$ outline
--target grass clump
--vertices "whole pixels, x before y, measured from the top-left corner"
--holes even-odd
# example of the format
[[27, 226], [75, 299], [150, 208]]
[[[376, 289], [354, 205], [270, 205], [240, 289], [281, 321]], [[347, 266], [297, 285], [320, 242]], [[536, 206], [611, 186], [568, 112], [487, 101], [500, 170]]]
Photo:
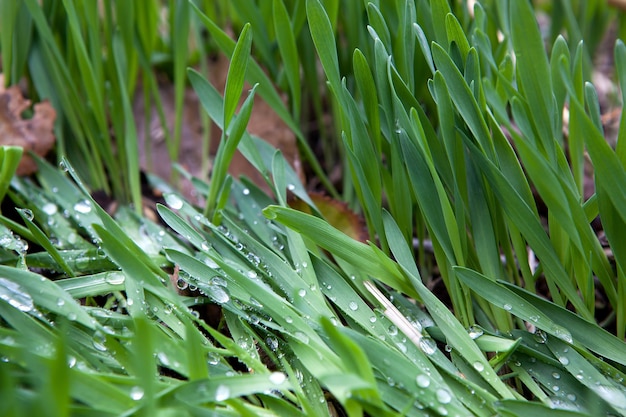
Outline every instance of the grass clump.
[[[171, 2], [142, 15], [131, 5], [107, 3], [104, 11], [70, 2], [23, 3], [4, 16], [9, 25], [30, 21], [25, 39], [2, 31], [3, 64], [15, 82], [26, 66], [34, 94], [49, 98], [62, 114], [58, 129], [60, 169], [38, 158], [39, 172], [32, 178], [13, 177], [21, 150], [3, 146], [0, 197], [4, 197], [0, 229], [0, 407], [3, 415], [318, 415], [323, 416], [524, 415], [626, 415], [624, 334], [626, 330], [622, 200], [626, 190], [622, 128], [614, 148], [606, 141], [597, 91], [588, 83], [592, 51], [579, 44], [591, 22], [609, 24], [612, 16], [606, 6], [553, 6], [551, 34], [561, 23], [569, 37], [552, 36], [548, 53], [529, 2], [477, 2], [472, 10], [443, 0], [358, 3], [277, 0], [270, 2]], [[201, 204], [190, 200], [148, 172], [146, 183], [164, 197], [155, 207], [142, 206], [131, 100], [138, 71], [149, 95], [155, 93], [155, 61], [162, 47], [168, 51], [178, 98], [187, 76], [208, 116], [223, 130], [209, 183], [187, 175]], [[245, 131], [256, 95], [262, 97], [297, 135], [302, 152], [325, 191], [362, 214], [370, 240], [357, 241], [329, 222], [281, 151]], [[207, 31], [213, 50], [198, 49], [200, 56], [220, 50], [232, 59], [223, 96], [200, 70], [186, 69], [194, 52], [186, 46]], [[334, 124], [320, 129], [318, 140], [332, 156], [318, 164], [300, 124], [310, 108], [318, 124], [330, 113]], [[229, 176], [227, 169], [237, 148], [261, 174], [264, 184]], [[123, 204], [104, 211], [91, 190], [103, 188]], [[158, 13], [165, 6], [171, 17], [171, 42], [158, 34]], [[626, 50], [619, 40], [613, 52], [621, 83]], [[586, 163], [594, 168], [594, 193], [585, 194]], [[324, 171], [335, 163], [343, 170], [342, 180], [333, 183]], [[171, 143], [171, 159], [177, 161], [178, 144], [179, 114]], [[85, 80], [61, 92], [59, 82], [71, 82], [73, 71]], [[597, 217], [607, 241], [604, 246], [591, 223]], [[225, 33], [228, 20], [239, 33], [236, 42]], [[289, 206], [295, 196], [304, 202], [307, 212]], [[91, 112], [73, 101], [89, 96]], [[45, 38], [67, 20], [70, 29]], [[252, 87], [238, 107], [246, 80]]]

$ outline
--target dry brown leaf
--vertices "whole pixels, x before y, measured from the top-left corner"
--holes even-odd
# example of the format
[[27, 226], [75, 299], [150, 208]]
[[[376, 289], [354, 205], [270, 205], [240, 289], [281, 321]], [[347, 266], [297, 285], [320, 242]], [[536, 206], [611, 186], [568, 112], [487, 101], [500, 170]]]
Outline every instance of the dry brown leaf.
[[[366, 243], [369, 238], [364, 218], [360, 215], [351, 210], [345, 202], [333, 199], [328, 196], [318, 193], [313, 192], [308, 194], [311, 199], [320, 212], [331, 225], [356, 240]], [[311, 210], [307, 204], [301, 200], [295, 198], [289, 201], [289, 206], [294, 209], [311, 214]]]
[[31, 106], [31, 102], [23, 97], [19, 87], [15, 86], [4, 89], [4, 77], [0, 73], [0, 145], [21, 146], [25, 151], [17, 170], [17, 175], [29, 175], [36, 171], [37, 167], [34, 160], [25, 152], [29, 150], [40, 156], [44, 157], [54, 145], [55, 141], [53, 130], [56, 115], [55, 111], [49, 102], [45, 101], [34, 105], [34, 116], [30, 119], [22, 119], [22, 113]]
[[626, 0], [608, 0], [608, 4], [614, 7], [618, 8], [622, 10], [626, 10]]

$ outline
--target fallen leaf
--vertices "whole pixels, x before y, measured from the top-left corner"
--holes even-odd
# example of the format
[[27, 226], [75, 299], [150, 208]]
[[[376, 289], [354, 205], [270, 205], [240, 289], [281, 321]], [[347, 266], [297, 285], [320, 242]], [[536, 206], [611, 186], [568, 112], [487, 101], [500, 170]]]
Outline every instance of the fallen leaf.
[[[345, 202], [336, 200], [320, 193], [310, 192], [309, 195], [312, 201], [328, 223], [337, 229], [356, 240], [366, 243], [369, 239], [364, 218], [360, 215], [351, 210]], [[301, 200], [294, 197], [289, 202], [289, 206], [294, 209], [310, 214], [312, 213], [308, 205]]]
[[[32, 151], [43, 158], [54, 145], [55, 141], [53, 130], [56, 115], [55, 111], [49, 102], [45, 101], [34, 105], [34, 116], [29, 119], [22, 118], [22, 113], [31, 106], [30, 100], [24, 98], [19, 88], [15, 86], [4, 89], [4, 76], [0, 73], [0, 145], [20, 146], [26, 151]], [[17, 170], [17, 175], [28, 175], [34, 173], [38, 167], [28, 153], [24, 152]]]

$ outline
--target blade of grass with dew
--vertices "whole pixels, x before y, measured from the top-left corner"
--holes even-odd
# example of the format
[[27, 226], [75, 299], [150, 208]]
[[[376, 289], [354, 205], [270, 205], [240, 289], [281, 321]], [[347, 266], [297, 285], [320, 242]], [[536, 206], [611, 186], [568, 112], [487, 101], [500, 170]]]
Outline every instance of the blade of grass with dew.
[[550, 317], [555, 323], [567, 323], [567, 327], [573, 338], [589, 349], [606, 358], [608, 358], [623, 365], [626, 364], [626, 354], [624, 342], [620, 340], [602, 328], [559, 306], [543, 299], [523, 289], [508, 283], [499, 283], [522, 298], [529, 304], [541, 311], [543, 315]]
[[622, 385], [608, 378], [599, 371], [574, 349], [570, 349], [568, 345], [557, 339], [553, 339], [549, 338], [545, 343], [564, 368], [578, 381], [593, 392], [599, 397], [608, 403], [613, 410], [621, 414], [626, 413], [626, 391]]
[[119, 265], [126, 274], [126, 278], [124, 282], [127, 294], [127, 303], [131, 316], [135, 317], [146, 313], [147, 306], [145, 302], [145, 295], [144, 290], [147, 290], [177, 307], [186, 310], [179, 298], [177, 298], [173, 292], [165, 287], [158, 275], [152, 270], [150, 266], [142, 262], [142, 257], [135, 256], [133, 248], [125, 246], [124, 241], [113, 235], [111, 231], [99, 225], [93, 225], [96, 232], [102, 241], [102, 246], [105, 252], [110, 256], [113, 261]]
[[378, 258], [372, 252], [372, 248], [349, 237], [333, 227], [325, 221], [314, 216], [283, 207], [271, 205], [262, 210], [265, 216], [282, 224], [312, 239], [316, 244], [348, 262], [355, 265], [389, 285], [407, 294], [417, 295], [408, 283], [396, 276], [389, 275], [386, 268], [380, 264]]
[[[136, 242], [129, 238], [122, 228], [93, 198], [76, 172], [67, 160], [62, 157], [62, 164], [75, 182], [76, 185], [72, 184], [69, 180], [43, 162], [38, 165], [40, 172], [45, 169], [46, 171], [46, 180], [54, 183], [58, 191], [62, 188], [72, 194], [82, 195], [82, 201], [85, 205], [90, 207], [89, 210], [82, 210], [81, 215], [78, 220], [83, 222], [83, 226], [89, 230], [93, 230], [92, 224], [101, 225], [118, 240], [122, 243], [124, 247], [144, 265], [148, 267], [156, 277], [165, 280], [167, 275], [152, 258], [151, 258], [138, 246]], [[84, 217], [89, 217], [90, 223], [86, 223]], [[91, 238], [97, 238], [94, 232]], [[78, 211], [74, 206], [73, 211]]]
[[[297, 335], [307, 340], [308, 344], [313, 347], [316, 351], [330, 353], [321, 340], [312, 330], [294, 307], [283, 298], [279, 296], [267, 285], [259, 279], [252, 280], [224, 261], [214, 258], [215, 262], [223, 269], [225, 274], [223, 278], [228, 282], [227, 287], [230, 295], [227, 301], [225, 296], [220, 300], [224, 308], [231, 309], [240, 316], [247, 317], [246, 313], [234, 306], [231, 307], [229, 301], [234, 298], [256, 310], [259, 304], [274, 318], [274, 322], [280, 325], [288, 335]], [[167, 250], [168, 256], [184, 270], [198, 279], [199, 283], [206, 280], [207, 274], [215, 274], [210, 268], [200, 261], [175, 251]], [[318, 315], [313, 310], [302, 310], [311, 315]]]
[[343, 397], [340, 394], [339, 399], [345, 402], [349, 401], [351, 396], [363, 397], [373, 404], [381, 407], [383, 404], [375, 387], [376, 385], [374, 375], [369, 362], [366, 356], [356, 343], [346, 336], [341, 333], [331, 322], [328, 318], [322, 318], [322, 328], [326, 335], [331, 348], [336, 352], [339, 357], [345, 358], [343, 362], [346, 369], [344, 370], [345, 374], [358, 376], [363, 382], [363, 387], [356, 390], [351, 390], [350, 395]]
[[27, 209], [18, 209], [18, 213], [32, 234], [33, 240], [41, 246], [53, 259], [69, 277], [74, 277], [75, 273], [67, 263], [56, 248], [41, 229], [31, 220], [32, 212]]
[[54, 312], [62, 316], [70, 318], [90, 329], [93, 329], [97, 327], [94, 319], [89, 316], [71, 296], [52, 281], [32, 272], [0, 265], [0, 276], [5, 284], [2, 291], [5, 295], [7, 300], [13, 300], [12, 305], [19, 310], [25, 312], [31, 312], [38, 306], [43, 308], [48, 311]]
[[547, 405], [527, 401], [515, 400], [505, 400], [497, 403], [497, 409], [503, 416], [514, 417], [520, 417], [534, 415], [539, 415], [553, 417], [583, 417], [588, 415], [586, 413], [563, 409], [556, 409]]
[[478, 371], [483, 379], [503, 398], [511, 398], [512, 394], [498, 377], [480, 350], [468, 334], [466, 330], [443, 303], [433, 294], [427, 288], [422, 282], [419, 274], [415, 275], [416, 268], [408, 247], [401, 238], [402, 234], [394, 220], [388, 214], [384, 217], [385, 223], [385, 231], [388, 235], [391, 250], [397, 260], [405, 275], [409, 278], [412, 285], [419, 295], [432, 317], [445, 334], [447, 343], [455, 348], [464, 358], [470, 364]]
[[209, 402], [214, 403], [221, 403], [225, 401], [243, 396], [274, 390], [289, 389], [290, 383], [284, 378], [284, 374], [272, 374], [258, 375], [252, 374], [221, 377], [217, 377], [209, 379], [188, 382], [167, 393], [162, 399], [165, 403], [181, 403], [185, 404], [198, 405]]
[[124, 281], [127, 277], [122, 272], [112, 271], [100, 273], [73, 278], [67, 278], [54, 281], [59, 287], [76, 299], [109, 294], [116, 291], [120, 291], [124, 290]]
[[494, 305], [504, 309], [512, 314], [517, 316], [547, 332], [572, 344], [573, 339], [569, 330], [561, 325], [556, 323], [541, 311], [533, 306], [525, 303], [523, 299], [495, 282], [491, 279], [475, 271], [461, 267], [453, 267], [456, 273], [462, 281], [471, 288], [474, 292]]

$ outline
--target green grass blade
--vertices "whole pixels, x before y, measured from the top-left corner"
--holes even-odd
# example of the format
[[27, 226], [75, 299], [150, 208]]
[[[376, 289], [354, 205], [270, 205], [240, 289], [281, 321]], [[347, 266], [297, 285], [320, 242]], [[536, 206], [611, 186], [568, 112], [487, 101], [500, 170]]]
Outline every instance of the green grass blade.
[[23, 148], [15, 146], [0, 146], [0, 201], [2, 201], [8, 190], [12, 179], [20, 162], [23, 152]]
[[94, 329], [98, 327], [95, 321], [71, 296], [52, 281], [32, 272], [0, 265], [0, 276], [3, 281], [2, 290], [2, 299], [7, 301], [15, 308], [23, 312], [36, 312], [36, 306], [55, 313], [70, 320], [81, 324], [90, 329]]
[[324, 7], [319, 0], [306, 0], [306, 7], [309, 26], [314, 43], [323, 68], [328, 79], [331, 87], [335, 94], [340, 94], [341, 90], [339, 64], [333, 28]]
[[281, 57], [284, 62], [286, 76], [290, 87], [292, 107], [292, 114], [294, 118], [299, 117], [301, 106], [301, 96], [300, 67], [296, 42], [292, 25], [286, 8], [283, 0], [273, 0], [273, 22], [276, 33], [276, 37]]
[[67, 263], [56, 248], [45, 234], [32, 220], [32, 212], [27, 209], [19, 209], [18, 212], [22, 218], [32, 235], [33, 240], [44, 248], [46, 251], [69, 277], [74, 277], [75, 273]]
[[252, 39], [252, 34], [250, 31], [250, 24], [246, 24], [242, 30], [239, 39], [236, 44], [231, 57], [231, 61], [227, 77], [224, 95], [224, 117], [223, 126], [228, 129], [239, 101], [244, 84], [246, 71], [250, 54]]

